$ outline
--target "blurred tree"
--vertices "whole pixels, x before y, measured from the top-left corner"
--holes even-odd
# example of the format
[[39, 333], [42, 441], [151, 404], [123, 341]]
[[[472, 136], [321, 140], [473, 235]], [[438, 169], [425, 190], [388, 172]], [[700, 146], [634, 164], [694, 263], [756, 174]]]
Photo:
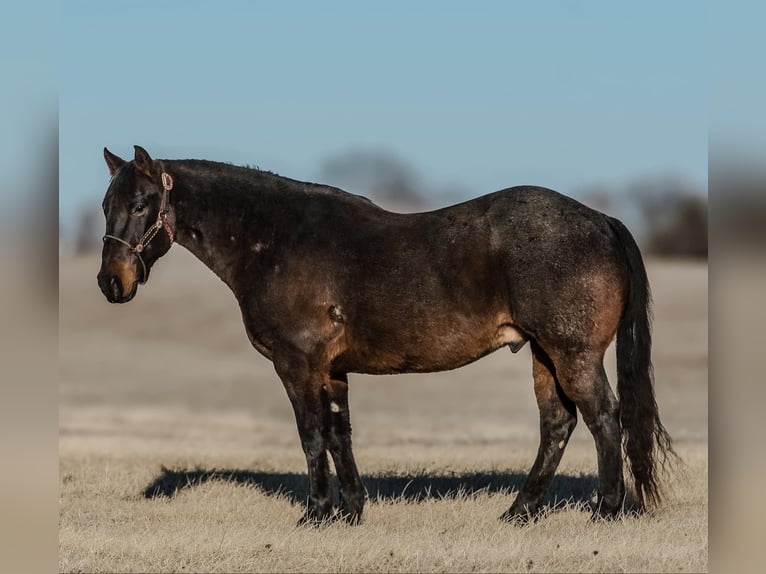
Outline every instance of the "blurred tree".
[[600, 185], [592, 185], [579, 190], [575, 195], [585, 204], [592, 208], [607, 214], [611, 213], [615, 206], [614, 195], [614, 191], [606, 186]]
[[725, 158], [711, 164], [710, 172], [711, 178], [710, 185], [715, 191], [713, 198], [715, 205], [715, 228], [718, 241], [727, 246], [735, 246], [739, 250], [748, 250], [754, 248], [761, 250], [766, 242], [766, 168], [752, 165], [754, 161]]
[[390, 152], [379, 149], [353, 149], [330, 158], [323, 163], [320, 172], [321, 181], [341, 188], [352, 193], [367, 195], [377, 203], [384, 207], [400, 210], [410, 210], [422, 208], [426, 201], [418, 190], [424, 188], [421, 179], [407, 163]]
[[703, 198], [695, 196], [679, 196], [670, 199], [670, 216], [666, 224], [662, 226], [650, 227], [646, 245], [649, 252], [657, 255], [699, 258], [708, 258], [708, 224], [707, 203]]
[[644, 220], [644, 239], [642, 243], [646, 252], [657, 256], [675, 257], [708, 258], [708, 209], [706, 197], [687, 184], [672, 180], [657, 179], [638, 181], [630, 187], [629, 194], [641, 210]]
[[78, 221], [74, 248], [76, 254], [86, 253], [98, 250], [101, 244], [100, 237], [100, 232], [98, 227], [99, 221], [99, 212], [96, 208], [90, 207], [86, 207], [80, 212]]

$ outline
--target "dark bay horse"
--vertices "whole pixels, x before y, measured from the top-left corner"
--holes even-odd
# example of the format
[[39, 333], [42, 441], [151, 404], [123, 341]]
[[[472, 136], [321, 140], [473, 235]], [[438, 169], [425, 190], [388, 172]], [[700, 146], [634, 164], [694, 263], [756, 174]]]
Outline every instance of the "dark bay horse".
[[[309, 494], [305, 521], [318, 522], [337, 516], [354, 523], [360, 520], [366, 495], [352, 454], [347, 375], [351, 372], [377, 374], [439, 371], [461, 367], [507, 345], [514, 353], [529, 341], [533, 357], [534, 390], [540, 411], [540, 443], [537, 457], [517, 498], [502, 518], [522, 521], [536, 516], [576, 423], [578, 409], [594, 438], [597, 451], [599, 486], [595, 516], [617, 516], [624, 505], [623, 448], [639, 508], [660, 502], [659, 471], [673, 445], [659, 418], [652, 381], [649, 285], [641, 253], [624, 224], [549, 189], [527, 186], [510, 188], [441, 210], [412, 214], [389, 213], [364, 198], [327, 186], [297, 181], [259, 170], [200, 160], [153, 160], [143, 148], [135, 145], [135, 158], [127, 162], [105, 149], [104, 154], [112, 179], [103, 203], [107, 225], [98, 284], [110, 303], [128, 303], [149, 277], [152, 266], [177, 240], [228, 285], [239, 302], [246, 331], [254, 348], [271, 360], [292, 404], [308, 468]], [[610, 388], [603, 365], [604, 351], [617, 336], [618, 400]], [[334, 461], [340, 486], [339, 509], [335, 514], [327, 451]]]

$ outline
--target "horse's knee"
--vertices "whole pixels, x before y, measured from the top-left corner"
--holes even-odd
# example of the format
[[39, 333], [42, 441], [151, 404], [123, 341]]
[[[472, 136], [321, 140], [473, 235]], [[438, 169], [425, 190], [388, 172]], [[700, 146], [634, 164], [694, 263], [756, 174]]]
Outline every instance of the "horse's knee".
[[325, 441], [318, 427], [309, 427], [302, 425], [299, 428], [300, 441], [302, 448], [308, 460], [313, 460], [325, 454], [327, 446]]

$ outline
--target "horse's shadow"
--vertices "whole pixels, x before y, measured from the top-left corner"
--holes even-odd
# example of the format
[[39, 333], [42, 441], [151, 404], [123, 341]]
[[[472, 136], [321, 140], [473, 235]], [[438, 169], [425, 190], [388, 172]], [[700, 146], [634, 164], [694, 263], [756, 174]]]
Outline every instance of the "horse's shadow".
[[[362, 479], [370, 501], [390, 501], [394, 500], [417, 501], [483, 493], [512, 493], [520, 489], [526, 477], [526, 473], [516, 472], [479, 471], [466, 473], [436, 474], [425, 473], [402, 475], [391, 474], [373, 475], [363, 475]], [[256, 486], [266, 494], [284, 496], [293, 503], [306, 502], [308, 481], [306, 473], [294, 473], [264, 472], [234, 469], [170, 469], [163, 467], [160, 473], [144, 490], [142, 495], [148, 499], [166, 497], [171, 498], [181, 491], [211, 481], [219, 481]], [[566, 503], [589, 504], [598, 485], [597, 476], [581, 474], [577, 475], [561, 474], [554, 477], [545, 502], [547, 507], [555, 508]], [[337, 479], [333, 480], [337, 496]]]

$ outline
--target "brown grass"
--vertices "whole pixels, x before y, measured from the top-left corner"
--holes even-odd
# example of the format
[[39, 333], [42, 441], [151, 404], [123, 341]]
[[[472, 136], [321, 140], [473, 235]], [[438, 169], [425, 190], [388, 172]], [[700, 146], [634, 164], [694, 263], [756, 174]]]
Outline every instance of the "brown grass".
[[[370, 496], [363, 522], [358, 528], [335, 523], [318, 529], [296, 526], [305, 492], [305, 465], [288, 401], [270, 364], [249, 348], [234, 299], [220, 282], [183, 250], [175, 248], [129, 306], [109, 306], [95, 288], [98, 258], [67, 258], [61, 261], [60, 512], [60, 571], [238, 572], [249, 571], [699, 571], [707, 569], [707, 270], [705, 265], [649, 263], [656, 303], [655, 357], [658, 399], [663, 419], [688, 467], [685, 475], [675, 474], [663, 507], [639, 518], [626, 518], [613, 523], [592, 523], [586, 506], [595, 489], [595, 454], [592, 440], [582, 424], [576, 429], [550, 494], [551, 510], [541, 521], [523, 527], [500, 523], [497, 518], [510, 504], [536, 452], [537, 423], [527, 348], [515, 356], [503, 351], [458, 371], [430, 375], [351, 378], [351, 404], [356, 456]], [[169, 496], [145, 496], [151, 486]], [[608, 360], [608, 372], [614, 381], [613, 353]]]

